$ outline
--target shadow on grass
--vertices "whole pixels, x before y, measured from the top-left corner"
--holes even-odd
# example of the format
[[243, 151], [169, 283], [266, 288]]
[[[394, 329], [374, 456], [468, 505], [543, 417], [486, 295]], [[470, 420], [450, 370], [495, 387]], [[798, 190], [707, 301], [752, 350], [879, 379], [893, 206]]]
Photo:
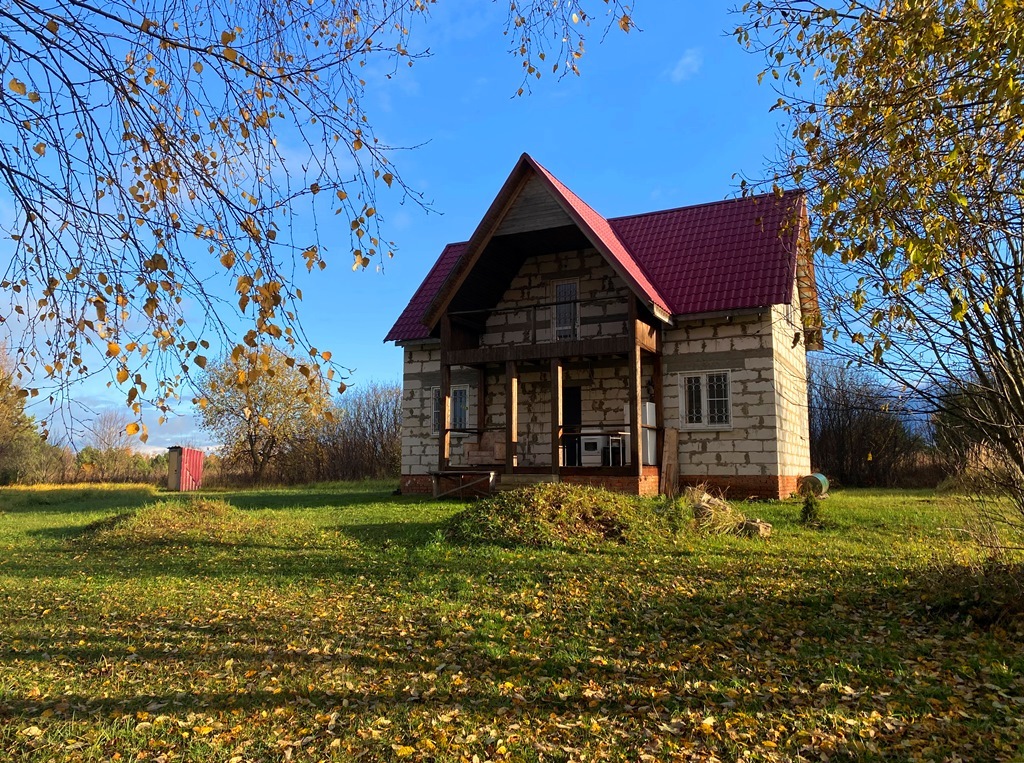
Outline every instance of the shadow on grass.
[[370, 482], [365, 484], [329, 485], [316, 485], [306, 488], [286, 489], [252, 489], [203, 492], [209, 497], [223, 499], [241, 510], [264, 510], [338, 508], [358, 507], [388, 502], [401, 503], [413, 502], [406, 498], [393, 496], [393, 491], [396, 486], [386, 482]]
[[161, 494], [153, 487], [141, 485], [122, 486], [32, 488], [28, 487], [7, 487], [2, 490], [3, 499], [2, 510], [7, 513], [33, 513], [46, 512], [71, 514], [80, 513], [93, 513], [134, 508], [159, 499]]
[[338, 525], [335, 529], [340, 533], [365, 545], [374, 546], [386, 549], [393, 546], [412, 548], [421, 547], [433, 542], [444, 540], [443, 531], [446, 523], [442, 521], [430, 522], [380, 522]]

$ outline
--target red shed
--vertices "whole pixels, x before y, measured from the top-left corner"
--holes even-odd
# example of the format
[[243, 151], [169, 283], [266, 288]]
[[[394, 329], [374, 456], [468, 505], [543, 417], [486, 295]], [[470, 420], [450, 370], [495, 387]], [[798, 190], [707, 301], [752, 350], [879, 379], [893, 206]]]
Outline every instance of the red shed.
[[176, 491], [190, 491], [197, 490], [201, 487], [202, 479], [202, 471], [204, 455], [202, 451], [197, 449], [179, 446], [169, 447], [168, 478], [168, 489]]

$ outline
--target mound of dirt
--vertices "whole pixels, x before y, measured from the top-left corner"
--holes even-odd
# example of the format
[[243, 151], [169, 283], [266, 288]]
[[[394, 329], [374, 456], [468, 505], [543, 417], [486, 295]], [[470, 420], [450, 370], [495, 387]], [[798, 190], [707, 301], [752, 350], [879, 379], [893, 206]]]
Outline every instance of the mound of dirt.
[[454, 542], [495, 544], [510, 547], [530, 547], [539, 548], [561, 546], [587, 547], [604, 543], [637, 544], [669, 539], [675, 535], [677, 528], [666, 513], [658, 513], [651, 502], [597, 488], [560, 483], [541, 483], [494, 495], [483, 500], [450, 518], [445, 530], [446, 537]]
[[238, 509], [224, 501], [198, 497], [158, 501], [130, 512], [96, 522], [87, 528], [79, 540], [100, 545], [170, 545], [202, 543], [224, 545], [236, 545], [266, 534], [268, 530], [267, 522]]

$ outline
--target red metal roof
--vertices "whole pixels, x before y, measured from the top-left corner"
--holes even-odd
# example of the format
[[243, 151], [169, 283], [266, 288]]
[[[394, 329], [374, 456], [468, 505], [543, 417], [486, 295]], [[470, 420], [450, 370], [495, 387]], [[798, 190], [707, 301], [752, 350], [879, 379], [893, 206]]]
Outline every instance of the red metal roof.
[[457, 262], [465, 249], [467, 242], [460, 242], [447, 245], [384, 340], [385, 341], [410, 341], [428, 338], [431, 331], [423, 324], [422, 319], [425, 311]]
[[665, 297], [673, 315], [681, 316], [784, 304], [790, 302], [795, 275], [800, 192], [787, 192], [780, 197], [773, 194], [762, 195], [613, 219], [608, 222]]
[[[796, 264], [797, 218], [801, 196], [799, 192], [762, 195], [611, 219], [602, 217], [528, 155], [523, 155], [517, 168], [525, 162], [545, 180], [583, 231], [642, 296], [674, 317], [737, 310], [790, 302]], [[384, 341], [413, 341], [430, 337], [430, 329], [424, 323], [425, 314], [469, 245], [465, 242], [447, 245]]]

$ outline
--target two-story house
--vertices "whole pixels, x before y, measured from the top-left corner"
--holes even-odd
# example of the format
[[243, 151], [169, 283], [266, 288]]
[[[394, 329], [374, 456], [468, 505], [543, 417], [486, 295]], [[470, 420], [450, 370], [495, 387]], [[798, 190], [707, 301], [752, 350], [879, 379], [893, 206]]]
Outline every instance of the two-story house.
[[402, 491], [444, 493], [459, 485], [546, 479], [601, 485], [631, 493], [654, 494], [667, 486], [707, 482], [737, 496], [787, 497], [810, 470], [805, 350], [821, 348], [820, 322], [804, 199], [799, 192], [749, 197], [617, 218], [602, 217], [528, 155], [523, 155], [468, 241], [447, 246], [386, 338], [404, 348]]

